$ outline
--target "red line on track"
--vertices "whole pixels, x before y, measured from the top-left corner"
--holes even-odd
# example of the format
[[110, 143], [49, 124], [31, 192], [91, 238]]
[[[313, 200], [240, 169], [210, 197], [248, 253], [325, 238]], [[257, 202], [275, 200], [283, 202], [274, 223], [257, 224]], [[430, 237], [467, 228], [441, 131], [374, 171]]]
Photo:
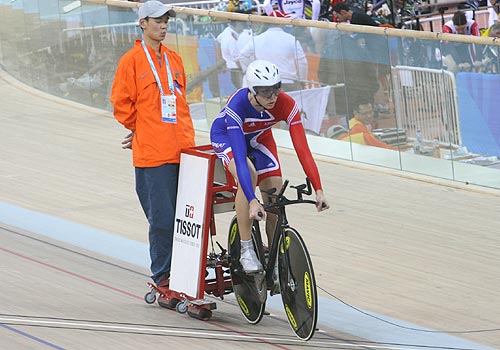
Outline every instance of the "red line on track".
[[[77, 278], [88, 282], [117, 292], [137, 299], [144, 300], [144, 298], [142, 297], [117, 288], [113, 287], [109, 285], [86, 277], [70, 271], [63, 269], [51, 264], [41, 261], [11, 250], [0, 247], [0, 251], [1, 250], [5, 252], [30, 261], [49, 268], [72, 276]], [[204, 321], [218, 327], [232, 332], [236, 334], [243, 335], [258, 341], [272, 346], [278, 348], [287, 350], [288, 348], [281, 345], [270, 342], [250, 335], [236, 330], [213, 321]]]

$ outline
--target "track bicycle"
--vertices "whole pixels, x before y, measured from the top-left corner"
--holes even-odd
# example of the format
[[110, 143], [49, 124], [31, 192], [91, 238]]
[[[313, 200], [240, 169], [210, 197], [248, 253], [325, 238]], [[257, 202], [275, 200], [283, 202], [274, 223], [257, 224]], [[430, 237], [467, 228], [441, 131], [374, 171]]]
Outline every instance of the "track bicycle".
[[312, 262], [305, 244], [298, 231], [289, 225], [285, 209], [287, 205], [308, 203], [316, 205], [316, 201], [302, 197], [312, 195], [311, 181], [306, 177], [306, 184], [290, 187], [296, 189], [296, 199], [289, 200], [284, 194], [289, 184], [288, 179], [284, 182], [280, 192], [276, 195], [276, 189], [266, 192], [270, 199], [270, 203], [265, 204], [264, 208], [268, 214], [277, 215], [277, 221], [274, 231], [273, 240], [268, 252], [264, 251], [259, 223], [255, 220], [252, 227], [252, 238], [257, 256], [262, 264], [264, 272], [254, 273], [245, 273], [239, 261], [240, 255], [240, 238], [236, 216], [231, 221], [228, 240], [229, 254], [229, 263], [232, 285], [238, 303], [243, 315], [249, 323], [256, 324], [263, 318], [268, 289], [272, 295], [276, 292], [274, 288], [273, 271], [277, 260], [279, 287], [284, 309], [290, 325], [297, 337], [303, 340], [309, 340], [315, 332], [318, 314], [317, 292]]

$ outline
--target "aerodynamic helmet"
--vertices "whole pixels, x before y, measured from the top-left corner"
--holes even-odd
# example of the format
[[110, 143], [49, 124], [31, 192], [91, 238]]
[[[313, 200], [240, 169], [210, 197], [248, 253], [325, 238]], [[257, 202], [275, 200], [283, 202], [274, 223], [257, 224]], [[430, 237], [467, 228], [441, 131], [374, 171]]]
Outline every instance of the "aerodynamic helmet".
[[256, 94], [254, 87], [271, 87], [281, 83], [280, 75], [277, 67], [272, 63], [268, 61], [264, 60], [254, 60], [247, 68], [246, 74], [245, 76], [247, 81], [248, 87], [252, 94]]

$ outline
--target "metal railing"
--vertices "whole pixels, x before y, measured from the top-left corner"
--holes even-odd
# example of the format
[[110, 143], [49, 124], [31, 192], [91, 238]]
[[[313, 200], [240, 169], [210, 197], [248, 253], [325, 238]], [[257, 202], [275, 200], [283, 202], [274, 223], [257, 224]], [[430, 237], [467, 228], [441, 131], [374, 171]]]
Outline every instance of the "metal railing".
[[397, 119], [397, 126], [406, 129], [409, 137], [416, 137], [416, 130], [421, 130], [425, 142], [432, 142], [436, 140], [441, 144], [460, 146], [461, 142], [455, 75], [449, 71], [406, 66], [396, 66], [391, 69], [394, 91], [394, 101]]

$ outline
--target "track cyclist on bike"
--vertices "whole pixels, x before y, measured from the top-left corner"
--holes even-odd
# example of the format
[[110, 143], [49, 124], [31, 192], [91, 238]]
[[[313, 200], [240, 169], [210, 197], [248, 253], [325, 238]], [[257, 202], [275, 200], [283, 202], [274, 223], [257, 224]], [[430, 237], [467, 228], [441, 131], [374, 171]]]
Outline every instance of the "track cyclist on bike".
[[[266, 219], [266, 213], [255, 195], [255, 186], [259, 185], [264, 203], [269, 203], [269, 198], [265, 191], [275, 188], [279, 191], [283, 183], [276, 145], [271, 128], [281, 121], [285, 121], [288, 126], [292, 141], [300, 162], [316, 193], [317, 210], [321, 211], [329, 208], [323, 193], [319, 172], [308, 145], [297, 104], [293, 98], [281, 90], [281, 79], [277, 68], [273, 63], [263, 60], [256, 60], [249, 65], [246, 72], [247, 88], [241, 88], [232, 95], [213, 123], [210, 135], [212, 145], [216, 153], [237, 181], [238, 185], [235, 204], [238, 226], [241, 239], [241, 249], [240, 262], [246, 274], [262, 271], [262, 266], [254, 252], [251, 234], [253, 220]], [[274, 223], [267, 219], [266, 226], [269, 247], [271, 245]]]

